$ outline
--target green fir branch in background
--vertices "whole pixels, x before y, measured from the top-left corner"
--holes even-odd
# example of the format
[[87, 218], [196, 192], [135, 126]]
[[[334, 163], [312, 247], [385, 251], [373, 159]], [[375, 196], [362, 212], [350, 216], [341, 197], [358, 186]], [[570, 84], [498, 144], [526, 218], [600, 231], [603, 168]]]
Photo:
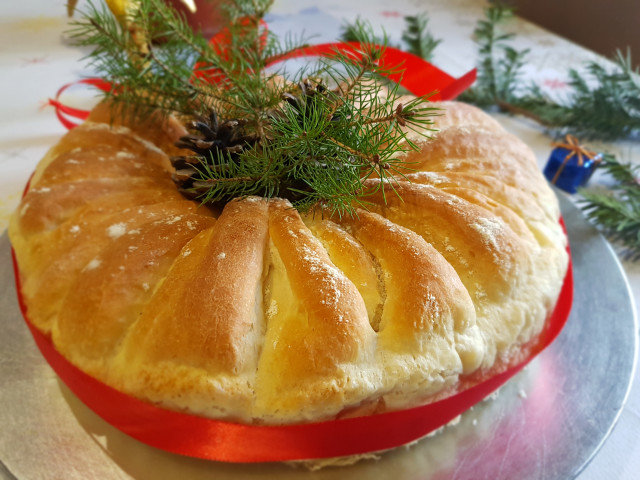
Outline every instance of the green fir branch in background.
[[495, 4], [485, 10], [486, 18], [479, 21], [475, 30], [474, 34], [479, 50], [479, 57], [477, 81], [474, 86], [461, 95], [460, 100], [486, 107], [503, 102], [509, 102], [513, 100], [519, 79], [519, 74], [529, 50], [516, 50], [507, 43], [515, 36], [514, 34], [503, 32], [501, 28], [502, 23], [513, 17], [513, 9], [501, 4]]
[[604, 140], [613, 140], [631, 137], [640, 132], [640, 79], [638, 69], [634, 70], [630, 52], [624, 53], [618, 51], [613, 59], [614, 65], [611, 69], [594, 62], [586, 64], [587, 75], [583, 75], [574, 69], [569, 70], [569, 85], [573, 89], [566, 103], [560, 104], [550, 100], [537, 89], [518, 99], [516, 103], [519, 107], [527, 111], [542, 124], [558, 136], [570, 132], [581, 137]]
[[[640, 83], [637, 70], [633, 69], [630, 53], [617, 52], [612, 69], [595, 62], [587, 63], [585, 75], [574, 69], [569, 70], [569, 85], [571, 92], [563, 103], [556, 102], [544, 94], [536, 84], [523, 87], [519, 84], [519, 73], [526, 60], [527, 50], [519, 51], [508, 45], [515, 35], [501, 31], [501, 25], [512, 16], [512, 10], [497, 3], [485, 10], [485, 19], [479, 21], [474, 34], [479, 47], [478, 80], [473, 87], [461, 95], [460, 99], [484, 108], [497, 106], [500, 110], [530, 118], [543, 125], [552, 136], [560, 137], [568, 133], [591, 139], [610, 140], [632, 137], [640, 132]], [[607, 155], [599, 167], [612, 176], [617, 183], [611, 191], [581, 190], [583, 212], [611, 239], [622, 244], [626, 249], [626, 257], [636, 260], [640, 259], [640, 187], [638, 179], [638, 169], [619, 162], [612, 155]]]
[[406, 25], [404, 33], [403, 31], [402, 39], [407, 46], [407, 51], [416, 55], [428, 61], [432, 60], [435, 48], [443, 41], [440, 39], [436, 39], [431, 33], [428, 28], [429, 20], [425, 12], [414, 16], [407, 16], [404, 18]]
[[619, 162], [613, 155], [606, 155], [599, 168], [611, 175], [616, 183], [609, 191], [598, 191], [594, 189], [581, 189], [581, 206], [587, 217], [598, 225], [609, 238], [623, 245], [626, 250], [624, 253], [627, 258], [634, 260], [640, 260], [640, 166], [635, 166]]
[[547, 128], [550, 134], [557, 137], [570, 133], [586, 138], [605, 140], [613, 140], [632, 136], [640, 132], [640, 81], [638, 77], [638, 69], [634, 70], [630, 52], [618, 52], [613, 59], [614, 68], [607, 68], [596, 62], [590, 62], [585, 66], [586, 74], [574, 69], [569, 70], [569, 84], [571, 91], [565, 102], [559, 103], [547, 97], [537, 85], [520, 85], [519, 76], [529, 51], [514, 49], [509, 43], [515, 35], [503, 32], [502, 25], [513, 16], [513, 9], [500, 4], [494, 4], [485, 10], [485, 18], [479, 21], [474, 33], [479, 51], [478, 79], [473, 87], [461, 95], [460, 99], [484, 108], [495, 106], [506, 112], [523, 115], [533, 119]]
[[[429, 18], [425, 12], [417, 15], [404, 17], [405, 23], [405, 28], [402, 35], [402, 40], [404, 41], [404, 50], [414, 54], [428, 61], [432, 59], [435, 49], [443, 41], [440, 39], [436, 39], [429, 30], [428, 25]], [[386, 32], [382, 31], [382, 35], [377, 34], [370, 23], [358, 17], [353, 23], [347, 23], [343, 25], [340, 40], [345, 42], [358, 41], [358, 32], [365, 32], [370, 39], [379, 44], [389, 45], [401, 49], [403, 45], [394, 45], [389, 43]]]
[[[249, 195], [289, 198], [295, 207], [304, 210], [319, 204], [340, 215], [353, 213], [355, 207], [380, 188], [393, 189], [394, 175], [403, 174], [403, 153], [418, 148], [407, 137], [404, 127], [424, 134], [432, 123], [430, 117], [438, 111], [423, 97], [399, 104], [398, 85], [391, 85], [383, 97], [380, 78], [390, 73], [390, 69], [378, 66], [378, 61], [386, 47], [377, 44], [370, 27], [361, 22], [349, 32], [361, 44], [361, 58], [338, 53], [314, 70], [284, 80], [279, 71], [264, 71], [270, 60], [283, 55], [303, 44], [292, 40], [280, 41], [259, 23], [273, 0], [238, 0], [228, 3], [230, 43], [221, 51], [193, 32], [184, 19], [162, 0], [141, 0], [138, 8], [124, 29], [105, 8], [89, 3], [88, 11], [75, 23], [70, 35], [77, 44], [90, 48], [89, 64], [100, 76], [115, 85], [106, 97], [125, 106], [134, 121], [145, 118], [151, 112], [179, 113], [192, 133], [182, 138], [178, 145], [194, 153], [170, 159], [176, 170], [173, 178], [183, 193], [207, 203], [222, 204], [234, 198]], [[388, 181], [367, 188], [366, 179], [374, 176]]]
[[357, 42], [362, 40], [363, 34], [374, 43], [382, 45], [388, 45], [389, 43], [386, 33], [383, 30], [381, 35], [377, 34], [370, 23], [358, 17], [353, 23], [346, 23], [342, 25], [340, 39], [345, 42]]

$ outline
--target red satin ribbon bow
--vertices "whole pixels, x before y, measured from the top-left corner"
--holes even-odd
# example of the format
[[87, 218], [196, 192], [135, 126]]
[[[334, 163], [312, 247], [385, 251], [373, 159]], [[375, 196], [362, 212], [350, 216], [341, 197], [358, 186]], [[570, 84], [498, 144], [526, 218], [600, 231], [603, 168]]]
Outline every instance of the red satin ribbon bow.
[[112, 84], [100, 78], [87, 78], [65, 84], [57, 91], [54, 99], [48, 99], [48, 104], [54, 107], [57, 116], [59, 120], [67, 129], [71, 129], [80, 124], [74, 122], [67, 117], [69, 117], [85, 121], [88, 117], [91, 111], [76, 108], [66, 105], [60, 101], [60, 96], [68, 89], [74, 86], [83, 84], [93, 86], [105, 92], [111, 91]]

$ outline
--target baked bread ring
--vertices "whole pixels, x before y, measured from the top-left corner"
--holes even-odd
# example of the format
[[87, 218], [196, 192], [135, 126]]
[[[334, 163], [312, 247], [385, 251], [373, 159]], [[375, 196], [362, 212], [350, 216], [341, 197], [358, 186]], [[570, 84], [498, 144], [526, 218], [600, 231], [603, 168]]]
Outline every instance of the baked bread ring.
[[443, 115], [436, 118], [437, 133], [406, 158], [411, 171], [395, 185], [399, 195], [371, 195], [368, 209], [358, 209], [356, 216], [331, 217], [318, 211], [301, 214], [285, 199], [237, 198], [218, 211], [181, 197], [171, 179], [173, 143], [184, 131], [176, 121], [150, 118], [143, 124], [112, 124], [109, 104], [100, 104], [85, 123], [67, 133], [39, 164], [27, 192], [11, 221], [9, 234], [16, 253], [28, 317], [37, 328], [51, 337], [55, 348], [78, 368], [123, 392], [164, 407], [210, 417], [248, 423], [292, 424], [412, 407], [449, 395], [522, 359], [536, 340], [556, 302], [569, 263], [556, 198], [541, 174], [530, 149], [480, 110], [462, 103], [442, 102]]

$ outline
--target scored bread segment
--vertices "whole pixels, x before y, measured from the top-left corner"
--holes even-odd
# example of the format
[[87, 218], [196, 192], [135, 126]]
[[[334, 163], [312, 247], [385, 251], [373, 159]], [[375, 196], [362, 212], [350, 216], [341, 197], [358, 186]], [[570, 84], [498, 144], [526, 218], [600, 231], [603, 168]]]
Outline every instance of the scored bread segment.
[[267, 329], [256, 382], [256, 415], [269, 421], [280, 420], [297, 421], [334, 416], [348, 405], [352, 405], [370, 396], [379, 383], [375, 378], [378, 374], [372, 363], [376, 340], [375, 334], [368, 320], [366, 307], [354, 284], [331, 261], [327, 253], [302, 220], [298, 212], [287, 201], [275, 200], [270, 203], [269, 231], [271, 242], [272, 268], [266, 301], [267, 311]]
[[[345, 218], [341, 221], [350, 228], [354, 235], [375, 257], [381, 266], [386, 296], [379, 331], [380, 348], [391, 351], [415, 354], [429, 353], [434, 348], [430, 341], [437, 335], [444, 336], [451, 345], [453, 332], [470, 332], [471, 336], [478, 335], [475, 325], [475, 311], [469, 294], [454, 269], [437, 250], [414, 232], [391, 222], [380, 215], [359, 209], [355, 218]], [[482, 355], [480, 348], [474, 358], [464, 358], [465, 370], [471, 371], [478, 367]], [[459, 370], [458, 365], [451, 370]]]
[[148, 114], [143, 118], [133, 115], [125, 109], [128, 107], [124, 104], [105, 99], [92, 109], [87, 121], [96, 124], [103, 124], [118, 127], [126, 127], [129, 131], [138, 141], [142, 140], [148, 146], [152, 145], [167, 155], [176, 155], [182, 152], [175, 144], [176, 139], [188, 134], [187, 129], [179, 120], [172, 116], [168, 116], [162, 112], [155, 112]]
[[[167, 187], [173, 186], [170, 176], [172, 169], [168, 155], [151, 142], [134, 134], [130, 129], [124, 126], [113, 126], [103, 123], [85, 122], [64, 135], [58, 144], [51, 148], [37, 167], [31, 182], [32, 186], [46, 186], [64, 181], [71, 181], [79, 179], [104, 178], [146, 177]], [[165, 172], [164, 176], [160, 175], [161, 170]], [[135, 170], [141, 170], [138, 175]], [[101, 175], [103, 169], [105, 174]], [[148, 173], [152, 176], [144, 175]]]
[[200, 235], [199, 242], [185, 248], [177, 258], [171, 270], [131, 331], [128, 342], [132, 347], [131, 354], [149, 363], [167, 360], [179, 361], [191, 366], [204, 369], [211, 373], [237, 374], [247, 370], [255, 370], [258, 351], [254, 337], [263, 331], [261, 307], [261, 299], [256, 300], [256, 292], [261, 291], [261, 279], [263, 267], [263, 258], [267, 235], [267, 202], [263, 200], [229, 202], [213, 228]]
[[[521, 287], [531, 281], [531, 252], [527, 250], [529, 235], [523, 239], [516, 234], [505, 220], [484, 207], [430, 186], [400, 182], [396, 188], [400, 197], [387, 193], [386, 204], [380, 192], [370, 198], [377, 206], [370, 208], [393, 222], [417, 233], [436, 249], [453, 267], [469, 293], [476, 309], [477, 319], [487, 351], [483, 361], [483, 368], [493, 364], [497, 355], [502, 355], [508, 347], [515, 342], [525, 320], [525, 313], [516, 305], [523, 293]], [[536, 327], [542, 325], [536, 316]]]
[[329, 255], [332, 262], [354, 283], [365, 303], [370, 324], [374, 330], [378, 330], [386, 294], [380, 267], [375, 258], [351, 235], [347, 231], [332, 220], [312, 218], [304, 219], [311, 230], [321, 242]]
[[214, 227], [199, 234], [184, 247], [160, 286], [144, 309], [139, 319], [130, 329], [116, 363], [117, 373], [127, 380], [121, 385], [126, 391], [181, 407], [189, 406], [192, 411], [220, 415], [222, 411], [227, 417], [241, 418], [250, 408], [254, 378], [264, 332], [262, 305], [263, 260], [267, 242], [268, 212], [267, 201], [253, 197], [228, 203]]
[[[46, 187], [34, 187], [29, 190], [22, 200], [20, 210], [13, 216], [9, 227], [15, 234], [25, 237], [58, 227], [60, 223], [68, 219], [88, 203], [99, 199], [104, 200], [108, 195], [152, 190], [158, 201], [184, 198], [173, 188], [158, 186], [157, 182], [143, 177], [126, 177], [115, 179], [103, 179], [83, 180], [53, 185]], [[129, 206], [136, 206], [132, 201]]]
[[[69, 290], [82, 270], [104, 250], [122, 235], [132, 237], [139, 234], [140, 228], [164, 218], [170, 218], [187, 213], [194, 213], [197, 208], [193, 203], [180, 200], [145, 205], [143, 196], [136, 192], [109, 196], [107, 200], [90, 204], [54, 230], [45, 232], [32, 239], [31, 260], [23, 271], [22, 291], [29, 304], [30, 313], [35, 319], [36, 325], [48, 333], [52, 322], [58, 313]], [[139, 207], [131, 207], [132, 200], [138, 200], [142, 202]], [[133, 244], [128, 248], [133, 251], [139, 247]], [[148, 200], [157, 199], [153, 194]]]
[[548, 218], [557, 220], [559, 212], [557, 202], [553, 193], [546, 184], [537, 165], [533, 152], [518, 138], [508, 133], [486, 130], [482, 127], [452, 126], [440, 132], [418, 151], [409, 153], [406, 158], [410, 168], [415, 171], [448, 172], [468, 172], [494, 177], [503, 183], [526, 193], [529, 202], [533, 201], [547, 214]]
[[143, 307], [147, 303], [158, 280], [162, 278], [181, 249], [196, 233], [212, 225], [214, 219], [198, 214], [187, 213], [161, 218], [128, 230], [126, 225], [117, 225], [116, 239], [87, 264], [77, 275], [64, 300], [52, 329], [52, 339], [57, 349], [71, 360], [81, 363], [86, 370], [101, 377], [126, 329], [137, 319]]
[[451, 265], [429, 244], [419, 235], [380, 216], [360, 209], [355, 218], [345, 218], [341, 221], [380, 263], [386, 294], [378, 335], [378, 362], [384, 370], [384, 381], [389, 391], [384, 398], [388, 407], [395, 408], [416, 402], [416, 397], [424, 398], [454, 383], [460, 374], [472, 373], [481, 364], [484, 347], [476, 322], [474, 306], [467, 290]]
[[440, 172], [436, 173], [427, 171], [406, 174], [407, 180], [413, 183], [430, 185], [447, 192], [455, 194], [463, 189], [473, 191], [512, 210], [517, 216], [521, 218], [542, 247], [554, 250], [557, 245], [564, 243], [564, 234], [555, 222], [550, 222], [546, 212], [535, 202], [531, 202], [528, 194], [504, 183], [493, 176], [466, 172]]
[[[113, 219], [113, 223], [126, 222], [142, 222], [140, 214], [148, 211], [149, 217], [168, 215], [185, 211], [196, 212], [196, 206], [187, 202], [179, 196], [167, 195], [156, 189], [147, 189], [143, 188], [126, 191], [113, 191], [106, 195], [98, 201], [90, 201], [71, 209], [67, 218], [58, 218], [55, 224], [55, 228], [45, 228], [23, 232], [23, 236], [28, 237], [28, 262], [38, 266], [55, 258], [56, 254], [67, 252], [70, 247], [78, 243], [83, 243], [83, 239], [92, 231], [91, 235], [96, 234], [100, 236], [107, 233], [100, 230], [102, 223]], [[23, 269], [23, 273], [27, 274], [33, 268], [27, 263]]]

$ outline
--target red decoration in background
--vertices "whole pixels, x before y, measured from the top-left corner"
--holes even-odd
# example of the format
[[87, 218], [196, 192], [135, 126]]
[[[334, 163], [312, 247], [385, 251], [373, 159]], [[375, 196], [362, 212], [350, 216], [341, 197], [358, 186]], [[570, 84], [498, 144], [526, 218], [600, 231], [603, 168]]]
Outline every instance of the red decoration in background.
[[390, 18], [399, 18], [404, 16], [404, 15], [397, 11], [382, 11], [381, 14], [382, 16]]
[[[386, 77], [403, 86], [413, 94], [419, 96], [429, 96], [429, 100], [452, 100], [469, 87], [476, 79], [476, 69], [473, 69], [461, 77], [457, 79], [416, 55], [391, 47], [386, 47], [379, 61], [379, 66], [396, 70]], [[331, 58], [339, 52], [358, 60], [362, 58], [362, 45], [357, 42], [348, 42], [344, 43], [328, 43], [299, 48], [288, 54], [274, 59], [269, 65], [275, 64], [288, 59], [310, 56], [319, 56]]]
[[80, 124], [72, 121], [67, 117], [75, 118], [83, 121], [87, 119], [91, 111], [71, 107], [62, 103], [59, 99], [63, 92], [72, 87], [80, 84], [84, 84], [92, 86], [106, 92], [111, 91], [112, 85], [108, 82], [99, 78], [87, 78], [68, 83], [64, 85], [58, 90], [54, 99], [49, 99], [47, 104], [54, 106], [59, 121], [68, 129], [71, 129]]
[[563, 89], [568, 87], [569, 86], [567, 82], [561, 80], [556, 78], [552, 78], [554, 79], [544, 79], [543, 84], [547, 87], [551, 89]]

